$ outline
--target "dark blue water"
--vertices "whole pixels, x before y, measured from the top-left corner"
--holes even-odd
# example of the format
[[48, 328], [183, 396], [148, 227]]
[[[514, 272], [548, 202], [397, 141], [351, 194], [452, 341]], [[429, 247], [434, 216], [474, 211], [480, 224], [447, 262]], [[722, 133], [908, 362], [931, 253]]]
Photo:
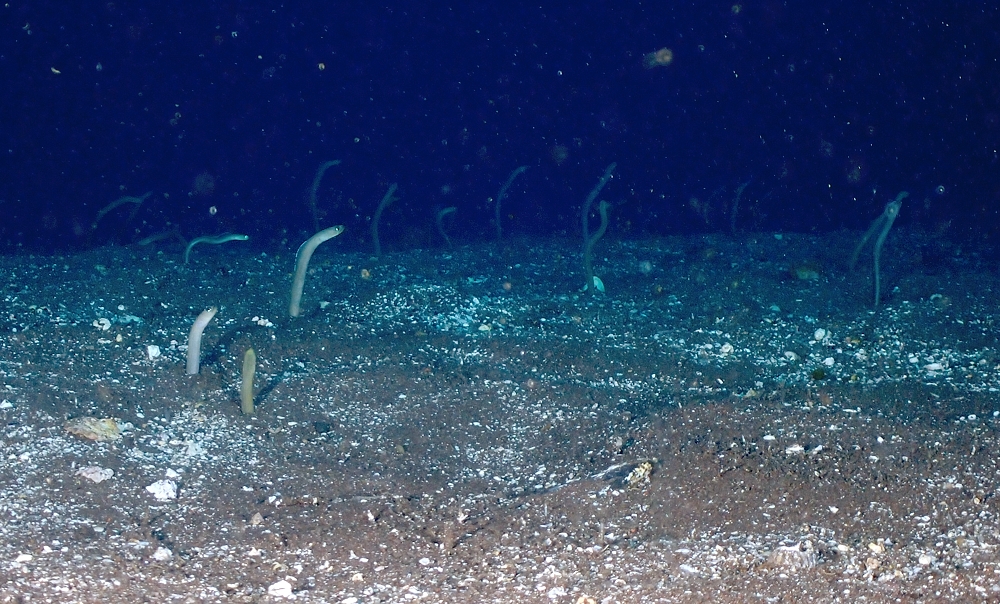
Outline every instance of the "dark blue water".
[[[495, 238], [495, 196], [512, 169], [528, 165], [502, 203], [504, 234], [577, 234], [582, 204], [610, 162], [618, 166], [600, 197], [611, 204], [608, 236], [625, 237], [705, 231], [864, 229], [902, 189], [911, 192], [896, 224], [915, 225], [987, 247], [1000, 230], [998, 218], [1000, 111], [998, 9], [980, 2], [837, 3], [831, 8], [771, 1], [739, 3], [590, 2], [582, 3], [299, 2], [246, 8], [230, 2], [104, 3], [68, 7], [63, 3], [14, 1], [0, 9], [0, 241], [4, 249], [72, 249], [128, 243], [175, 229], [183, 239], [226, 232], [248, 233], [261, 247], [299, 239], [320, 227], [344, 223], [346, 245], [368, 247], [370, 219], [390, 183], [398, 183], [398, 199], [382, 216], [382, 240], [392, 250], [436, 241], [435, 214], [446, 207], [456, 244]], [[310, 188], [318, 167], [328, 159], [342, 162], [325, 173], [310, 208]], [[126, 203], [98, 217], [101, 209], [123, 196], [149, 193], [143, 204]]]

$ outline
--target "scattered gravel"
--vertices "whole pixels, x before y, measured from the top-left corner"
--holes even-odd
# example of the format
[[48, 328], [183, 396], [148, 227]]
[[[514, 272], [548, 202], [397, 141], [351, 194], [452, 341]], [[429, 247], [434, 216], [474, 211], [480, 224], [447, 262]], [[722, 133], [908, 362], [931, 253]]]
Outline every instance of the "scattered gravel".
[[[673, 238], [598, 244], [595, 266], [607, 293], [583, 294], [578, 242], [548, 240], [389, 255], [380, 261], [332, 246], [317, 252], [307, 277], [300, 318], [286, 317], [293, 250], [204, 249], [185, 266], [180, 249], [104, 248], [67, 256], [0, 256], [0, 447], [0, 602], [270, 601], [335, 602], [878, 602], [995, 601], [1000, 599], [1000, 523], [996, 493], [1000, 390], [996, 269], [960, 246], [919, 232], [894, 231], [882, 261], [884, 305], [872, 311], [870, 267], [851, 274], [844, 268], [858, 234]], [[221, 310], [204, 334], [201, 374], [185, 375], [186, 335], [196, 314], [213, 305]], [[240, 415], [239, 388], [243, 351], [257, 351], [256, 415]]]

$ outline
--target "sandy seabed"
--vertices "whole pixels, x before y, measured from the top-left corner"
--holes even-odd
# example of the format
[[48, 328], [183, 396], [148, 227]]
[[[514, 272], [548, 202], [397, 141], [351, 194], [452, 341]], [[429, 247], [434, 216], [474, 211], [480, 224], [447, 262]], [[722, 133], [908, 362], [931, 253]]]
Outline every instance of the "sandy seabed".
[[[859, 233], [679, 237], [599, 244], [594, 267], [606, 286], [605, 294], [582, 293], [581, 258], [576, 241], [545, 240], [388, 254], [379, 260], [327, 243], [313, 256], [300, 318], [287, 318], [293, 253], [253, 250], [252, 244], [198, 248], [186, 266], [178, 249], [104, 248], [64, 256], [0, 256], [0, 449], [0, 602], [518, 602], [967, 602], [1000, 600], [1000, 523], [997, 492], [1000, 417], [997, 270], [985, 260], [944, 240], [904, 230], [893, 233], [882, 266], [884, 304], [873, 312], [871, 264], [852, 273], [845, 267]], [[213, 305], [220, 311], [205, 333], [200, 375], [185, 375], [186, 336], [196, 314]], [[257, 351], [256, 414], [239, 413], [240, 367], [247, 347]], [[111, 439], [98, 442], [79, 429], [84, 417], [107, 421]]]

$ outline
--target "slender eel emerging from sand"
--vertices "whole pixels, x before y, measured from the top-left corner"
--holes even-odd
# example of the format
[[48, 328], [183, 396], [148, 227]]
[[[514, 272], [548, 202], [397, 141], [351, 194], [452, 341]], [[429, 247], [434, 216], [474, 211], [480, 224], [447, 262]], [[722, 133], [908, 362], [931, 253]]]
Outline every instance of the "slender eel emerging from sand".
[[193, 324], [189, 334], [186, 371], [188, 375], [194, 375], [199, 373], [200, 363], [200, 355], [202, 335], [209, 322], [213, 319], [218, 310], [215, 306], [200, 313]]
[[150, 191], [140, 197], [134, 196], [123, 196], [110, 203], [104, 207], [98, 212], [92, 225], [92, 229], [96, 229], [102, 218], [109, 212], [126, 203], [130, 203], [135, 205], [137, 210], [142, 203], [154, 192]]
[[898, 215], [903, 200], [910, 195], [907, 191], [901, 191], [895, 199], [887, 204], [882, 214], [874, 220], [853, 253], [849, 267], [853, 271], [859, 256], [864, 246], [877, 230], [881, 230], [874, 244], [873, 253], [874, 275], [874, 307], [878, 307], [880, 300], [880, 260], [882, 247], [890, 229]]
[[309, 262], [314, 251], [320, 244], [341, 234], [345, 228], [342, 224], [318, 232], [303, 243], [298, 250], [296, 256], [296, 268], [292, 283], [289, 313], [291, 317], [298, 317], [301, 311], [300, 304], [304, 286], [304, 282]]
[[216, 236], [205, 236], [196, 238], [187, 245], [184, 256], [184, 262], [186, 265], [189, 261], [190, 252], [194, 246], [201, 243], [216, 244], [220, 244], [232, 241], [245, 241], [249, 239], [248, 235], [240, 234], [235, 234], [229, 233]]
[[241, 378], [241, 412], [246, 415], [252, 415], [254, 412], [254, 379], [256, 367], [256, 355], [253, 348], [248, 348], [244, 354]]

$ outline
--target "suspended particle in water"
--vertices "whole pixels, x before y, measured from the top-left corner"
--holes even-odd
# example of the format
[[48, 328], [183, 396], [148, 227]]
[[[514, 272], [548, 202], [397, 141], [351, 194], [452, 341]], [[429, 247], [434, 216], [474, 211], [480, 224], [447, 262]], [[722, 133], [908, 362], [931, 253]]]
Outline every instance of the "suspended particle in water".
[[645, 55], [643, 62], [646, 69], [650, 69], [658, 67], [664, 67], [669, 65], [673, 62], [674, 56], [673, 51], [668, 48], [662, 48], [656, 51]]

